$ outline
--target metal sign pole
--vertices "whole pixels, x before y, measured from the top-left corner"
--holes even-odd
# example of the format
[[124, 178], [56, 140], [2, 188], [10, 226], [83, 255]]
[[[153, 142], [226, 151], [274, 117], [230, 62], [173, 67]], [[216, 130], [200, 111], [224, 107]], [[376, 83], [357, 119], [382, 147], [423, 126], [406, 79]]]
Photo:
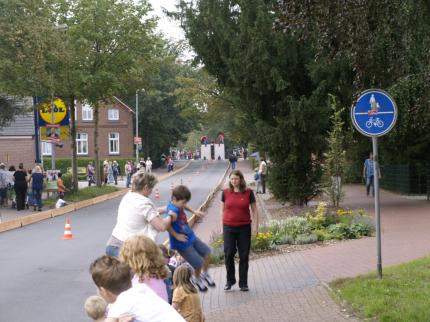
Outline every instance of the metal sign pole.
[[[51, 166], [52, 170], [55, 170], [56, 165], [55, 162], [56, 161], [55, 158], [55, 150], [56, 146], [54, 141], [53, 141], [51, 137]], [[55, 122], [55, 107], [54, 96], [52, 93], [51, 102], [51, 123], [54, 127]], [[55, 131], [53, 126], [52, 128], [51, 129], [51, 136], [54, 137], [53, 132], [54, 131]]]
[[380, 210], [379, 184], [379, 171], [378, 148], [378, 141], [377, 137], [372, 137], [373, 154], [374, 160], [373, 164], [374, 168], [374, 194], [375, 216], [376, 228], [377, 250], [377, 268], [378, 276], [381, 280], [382, 276], [382, 268], [381, 235]]
[[374, 170], [374, 180], [373, 184], [374, 192], [375, 219], [377, 246], [377, 265], [378, 277], [382, 279], [381, 232], [380, 212], [379, 169], [378, 144], [377, 137], [387, 134], [395, 125], [397, 118], [397, 106], [391, 96], [385, 91], [378, 89], [370, 89], [361, 93], [351, 110], [351, 116], [354, 127], [362, 134], [372, 138], [373, 152], [374, 160], [373, 164]]

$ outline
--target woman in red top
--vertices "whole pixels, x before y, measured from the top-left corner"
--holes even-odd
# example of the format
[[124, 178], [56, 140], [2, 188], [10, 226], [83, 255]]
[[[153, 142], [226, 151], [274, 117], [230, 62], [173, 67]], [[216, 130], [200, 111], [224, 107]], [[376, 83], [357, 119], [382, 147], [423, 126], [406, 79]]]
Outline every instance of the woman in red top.
[[248, 291], [248, 265], [251, 240], [251, 209], [255, 221], [254, 223], [256, 232], [258, 233], [258, 212], [253, 191], [247, 187], [242, 172], [238, 170], [233, 170], [229, 177], [229, 188], [223, 190], [222, 197], [221, 214], [223, 230], [225, 263], [227, 274], [227, 281], [224, 290], [229, 291], [236, 282], [235, 273], [235, 264], [234, 259], [237, 249], [239, 253], [239, 287], [241, 291]]

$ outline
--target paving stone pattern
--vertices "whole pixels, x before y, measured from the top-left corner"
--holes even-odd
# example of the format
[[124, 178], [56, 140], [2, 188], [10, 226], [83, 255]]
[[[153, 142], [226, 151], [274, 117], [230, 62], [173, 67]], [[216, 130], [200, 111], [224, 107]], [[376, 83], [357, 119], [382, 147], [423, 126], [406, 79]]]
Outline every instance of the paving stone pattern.
[[[306, 261], [301, 252], [295, 252], [263, 257], [250, 261], [248, 281], [250, 292], [241, 292], [236, 283], [231, 292], [225, 292], [223, 288], [225, 284], [225, 270], [224, 266], [213, 267], [210, 271], [218, 287], [209, 289], [208, 293], [201, 293], [202, 304], [207, 321], [312, 321], [357, 321], [354, 317], [348, 316], [331, 298], [320, 280]], [[220, 193], [218, 193], [207, 211], [207, 215], [203, 222], [194, 227], [197, 234], [202, 240], [209, 241], [214, 231], [220, 231]], [[244, 174], [247, 182], [253, 182], [253, 172], [247, 162], [239, 162], [238, 167]], [[264, 216], [267, 212], [263, 210], [265, 197], [258, 195], [259, 200], [258, 205], [260, 209], [260, 215]], [[236, 266], [236, 275], [239, 270]], [[267, 218], [261, 218], [263, 222]]]

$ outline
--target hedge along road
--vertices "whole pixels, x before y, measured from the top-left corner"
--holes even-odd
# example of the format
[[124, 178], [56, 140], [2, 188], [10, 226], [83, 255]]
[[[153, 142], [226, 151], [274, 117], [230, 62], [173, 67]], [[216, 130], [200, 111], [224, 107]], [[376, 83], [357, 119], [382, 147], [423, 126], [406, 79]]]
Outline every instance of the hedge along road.
[[[57, 217], [18, 229], [0, 233], [0, 321], [88, 321], [83, 308], [83, 303], [87, 297], [97, 292], [88, 271], [89, 264], [97, 257], [104, 254], [105, 244], [111, 233], [116, 221], [117, 209], [121, 198], [115, 198], [90, 207], [84, 208], [67, 215], [71, 220], [73, 240], [62, 240], [66, 215]], [[179, 173], [165, 179], [156, 186], [160, 193], [160, 199], [156, 200], [154, 191], [151, 197], [158, 205], [164, 205], [170, 198], [171, 184], [178, 185], [182, 182], [190, 188], [192, 195], [190, 206], [196, 209], [200, 206], [221, 178], [227, 167], [227, 163], [222, 161], [211, 162], [196, 161]]]

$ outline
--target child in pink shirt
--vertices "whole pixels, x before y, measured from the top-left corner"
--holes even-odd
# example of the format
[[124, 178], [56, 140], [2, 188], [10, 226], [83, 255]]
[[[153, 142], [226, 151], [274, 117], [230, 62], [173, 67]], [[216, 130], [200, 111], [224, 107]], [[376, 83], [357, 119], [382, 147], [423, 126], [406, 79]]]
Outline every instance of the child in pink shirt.
[[160, 249], [157, 244], [148, 237], [141, 235], [137, 235], [127, 239], [122, 246], [119, 258], [130, 267], [134, 274], [132, 281], [133, 286], [140, 283], [144, 283], [154, 291], [159, 296], [167, 302], [168, 302], [168, 296], [166, 286], [164, 279], [168, 277], [169, 273]]

